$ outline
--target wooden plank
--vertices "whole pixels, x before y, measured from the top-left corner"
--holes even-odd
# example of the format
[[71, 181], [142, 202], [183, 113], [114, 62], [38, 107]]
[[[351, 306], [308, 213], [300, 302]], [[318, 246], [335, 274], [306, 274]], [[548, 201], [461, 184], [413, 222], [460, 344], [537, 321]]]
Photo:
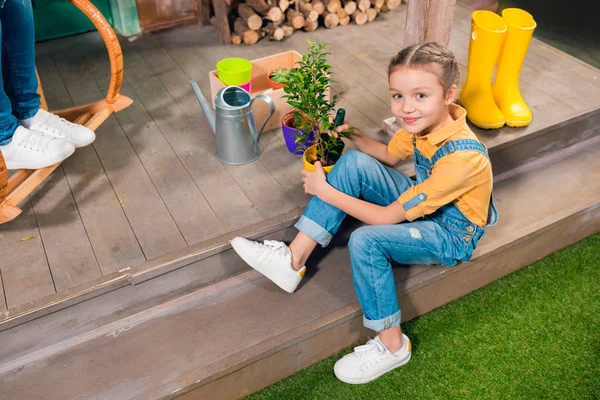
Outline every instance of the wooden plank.
[[200, 24], [203, 25], [208, 25], [210, 22], [210, 4], [209, 0], [199, 0], [198, 4], [199, 8], [198, 13], [198, 19]]
[[[68, 184], [65, 178], [63, 170], [59, 168], [34, 191], [32, 195], [34, 212], [36, 216], [51, 272], [54, 278], [54, 287], [59, 291], [101, 275], [99, 267]], [[51, 96], [47, 93], [47, 100], [51, 102]]]
[[221, 234], [225, 231], [214, 212], [161, 132], [158, 127], [128, 83], [125, 83], [122, 92], [137, 101], [130, 108], [127, 113], [118, 114], [117, 119], [123, 128], [142, 163], [169, 210], [188, 245], [194, 244]]
[[406, 23], [404, 33], [404, 46], [407, 47], [414, 44], [435, 41], [447, 45], [449, 40], [452, 23], [455, 4], [455, 0], [428, 0], [426, 1], [413, 1], [408, 3], [406, 14]]
[[177, 397], [178, 400], [194, 400], [206, 398], [213, 400], [231, 400], [245, 397], [296, 373], [301, 370], [310, 366], [319, 360], [325, 359], [338, 353], [344, 349], [365, 343], [369, 339], [370, 332], [362, 326], [362, 316], [352, 318], [291, 346], [283, 349], [248, 366], [231, 373], [197, 388], [186, 388], [187, 392], [181, 390], [182, 395]]
[[[259, 239], [271, 235], [277, 236], [279, 232], [293, 226], [298, 219], [302, 214], [302, 210], [296, 209], [273, 218], [230, 232], [185, 249], [156, 259], [139, 266], [134, 267], [129, 270], [130, 280], [134, 285], [156, 277], [169, 272], [228, 250], [231, 246], [230, 241], [234, 238], [240, 236], [251, 239]], [[294, 237], [288, 237], [289, 241]], [[278, 240], [284, 240], [284, 238], [278, 238]]]
[[596, 87], [600, 87], [600, 70], [564, 52], [554, 48], [540, 40], [534, 38], [530, 45], [530, 51], [544, 58], [553, 64], [561, 67], [577, 75], [582, 78], [587, 82], [596, 86]]
[[[253, 204], [263, 218], [269, 218], [288, 211], [296, 206], [286, 194], [284, 190], [260, 162], [253, 162], [248, 164], [240, 166], [224, 165]], [[175, 63], [171, 57], [162, 48], [159, 44], [146, 41], [141, 43], [137, 53], [142, 56], [149, 68], [175, 99], [187, 95], [188, 102], [194, 102], [195, 114], [200, 114], [197, 110], [198, 106], [197, 101], [192, 95], [185, 73]], [[260, 139], [261, 145], [264, 147], [272, 133], [263, 133]]]
[[[400, 49], [397, 42], [391, 40], [389, 33], [384, 36], [380, 35], [379, 30], [382, 29], [381, 25], [387, 25], [386, 30], [391, 28], [384, 20], [380, 21], [378, 15], [378, 20], [366, 24], [360, 27], [360, 30], [334, 29], [327, 31], [327, 38], [328, 42], [335, 43], [349, 52], [355, 54], [361, 61], [366, 64], [376, 72], [378, 77], [372, 75], [371, 79], [377, 79], [380, 76], [384, 83], [387, 79], [387, 69], [390, 59], [399, 52]], [[372, 45], [377, 42], [377, 46]], [[396, 35], [392, 36], [397, 39]]]
[[31, 195], [33, 207], [39, 226], [41, 236], [56, 290], [60, 291], [101, 276], [102, 274], [83, 224], [72, 194], [62, 168], [60, 167], [52, 173]]
[[[209, 71], [216, 70], [216, 63], [221, 59], [229, 57], [243, 57], [251, 60], [259, 57], [253, 46], [241, 46], [231, 47], [218, 44], [215, 29], [197, 29], [197, 27], [187, 27], [178, 32], [164, 32], [146, 40], [131, 45], [145, 60], [152, 72], [156, 74], [165, 87], [177, 102], [197, 129], [202, 128], [200, 134], [205, 135], [212, 134], [206, 125], [204, 114], [198, 106], [198, 102], [190, 89], [188, 79], [195, 79], [208, 99], [210, 95], [210, 89], [207, 77]], [[187, 49], [191, 46], [201, 48], [202, 52], [191, 52]], [[152, 61], [148, 60], [151, 53]]]
[[408, 3], [406, 13], [406, 22], [404, 32], [404, 48], [415, 44], [424, 42], [427, 28], [427, 21], [429, 5], [429, 0], [424, 1], [413, 1]]
[[[273, 140], [266, 145], [260, 159], [262, 163], [285, 190], [288, 196], [293, 199], [296, 206], [301, 207], [306, 207], [312, 196], [305, 194], [301, 180], [302, 177], [301, 172], [303, 168], [300, 156], [295, 155], [289, 152], [283, 140]], [[282, 136], [281, 130], [276, 130], [276, 136]]]
[[600, 135], [600, 108], [583, 116], [574, 118], [567, 123], [559, 123], [546, 129], [541, 131], [536, 135], [531, 135], [527, 141], [521, 142], [515, 139], [503, 146], [499, 146], [490, 151], [491, 160], [494, 167], [494, 174], [500, 174], [506, 171], [511, 170], [520, 165], [525, 164], [535, 159], [557, 150], [565, 148], [596, 136]]
[[[263, 218], [255, 208], [248, 196], [243, 192], [226, 167], [214, 157], [214, 140], [201, 138], [192, 127], [180, 108], [174, 103], [165, 104], [163, 100], [168, 94], [163, 85], [157, 80], [139, 55], [128, 53], [128, 68], [126, 68], [126, 78], [147, 109], [178, 156], [227, 231], [237, 229], [245, 225], [261, 221]], [[198, 112], [202, 112], [198, 104]], [[227, 202], [222, 201], [227, 198]]]
[[225, 0], [212, 0], [215, 14], [217, 30], [219, 34], [219, 40], [221, 44], [227, 45], [231, 43], [231, 31], [228, 20], [228, 14], [227, 5]]
[[[93, 146], [87, 146], [77, 150], [71, 157], [62, 164], [68, 182], [99, 265], [104, 276], [129, 265], [133, 265], [146, 261], [141, 248], [123, 211]], [[46, 57], [38, 61], [38, 68], [42, 77], [47, 93], [48, 104], [53, 110], [71, 107], [73, 102], [57, 70], [52, 58]], [[85, 96], [86, 100], [93, 97], [93, 92]]]
[[[347, 50], [343, 47], [336, 43], [330, 43], [328, 48], [332, 53], [327, 59], [336, 71], [342, 71], [359, 83], [363, 92], [368, 92], [387, 104], [389, 104], [389, 87], [386, 79], [373, 79], [373, 77], [382, 74], [379, 69], [375, 70], [362, 61], [355, 53]], [[310, 33], [313, 39], [323, 43], [328, 41], [327, 35], [322, 33], [318, 30]], [[387, 63], [383, 69], [384, 73], [387, 67]]]
[[[97, 136], [94, 146], [112, 186], [144, 253], [145, 259], [151, 259], [185, 247], [186, 243], [168, 210], [153, 184], [134, 150], [114, 116], [110, 116], [97, 131]], [[76, 47], [78, 56], [61, 53], [54, 56], [55, 62], [74, 102], [80, 104], [88, 103], [95, 98], [101, 98], [102, 94], [89, 70], [84, 58], [87, 53], [104, 51], [99, 42], [95, 45], [91, 43], [83, 43]]]
[[[31, 321], [84, 302], [110, 292], [124, 286], [129, 286], [128, 277], [125, 273], [115, 272], [62, 291], [58, 293], [51, 294], [39, 299], [14, 307], [9, 310], [0, 313], [0, 332], [13, 328]], [[61, 329], [65, 329], [64, 324]]]
[[28, 198], [22, 205], [23, 212], [13, 221], [0, 225], [0, 261], [0, 271], [4, 292], [0, 298], [0, 306], [3, 310], [21, 305], [54, 293], [55, 289], [38, 226], [30, 201]]
[[[258, 161], [243, 165], [234, 166], [232, 165], [225, 165], [228, 171], [251, 201], [254, 207], [264, 219], [274, 217], [297, 208], [298, 206], [278, 181], [272, 175], [262, 162]], [[285, 148], [280, 150], [288, 152]]]
[[[337, 330], [333, 329], [362, 316], [352, 288], [352, 277], [348, 266], [349, 254], [344, 245], [350, 230], [337, 236], [331, 250], [319, 250], [309, 262], [321, 265], [317, 273], [311, 264], [309, 278], [293, 296], [284, 293], [251, 271], [203, 289], [97, 330], [98, 334], [88, 333], [91, 340], [76, 339], [73, 348], [62, 348], [44, 358], [33, 359], [15, 373], [3, 374], [5, 391], [33, 398], [39, 397], [41, 393], [51, 393], [56, 397], [70, 397], [81, 392], [81, 381], [71, 380], [55, 386], [47, 374], [71, 374], [83, 363], [90, 366], [90, 372], [98, 379], [85, 382], [87, 392], [110, 398], [132, 397], [149, 398], [173, 397], [189, 390], [201, 395], [204, 385], [212, 384], [213, 397], [238, 398], [248, 389], [256, 390], [295, 371], [307, 361], [301, 354], [327, 355], [314, 349], [320, 341], [310, 339], [329, 330], [341, 342], [361, 329], [359, 321]], [[593, 179], [600, 163], [598, 137], [523, 167], [518, 173], [519, 179], [501, 179], [497, 189], [499, 210], [504, 222], [489, 230], [477, 250], [473, 261], [450, 268], [436, 267], [395, 268], [399, 299], [405, 321], [415, 317], [510, 273], [549, 253], [600, 230], [600, 179]], [[554, 188], [550, 197], [543, 188], [552, 177], [564, 183]], [[283, 369], [277, 354], [289, 350], [284, 356], [295, 368]], [[18, 361], [3, 366], [7, 370], [20, 367]], [[38, 379], [39, 365], [44, 365], [44, 379]], [[235, 327], [241, 325], [248, 328], [239, 336]], [[125, 370], [129, 379], [125, 384], [119, 378]], [[264, 381], [252, 381], [252, 377], [265, 377]], [[571, 196], [578, 189], [580, 197]], [[322, 343], [332, 344], [329, 338]], [[194, 340], [201, 335], [201, 343]]]
[[[199, 242], [223, 233], [224, 229], [217, 217], [175, 153], [153, 119], [129, 84], [127, 80], [123, 83], [121, 92], [135, 101], [125, 112], [116, 113], [116, 118], [125, 132], [132, 146], [166, 205], [188, 245]], [[108, 85], [108, 75], [102, 73], [101, 67], [109, 67], [95, 56], [88, 58], [92, 73], [101, 87]], [[182, 79], [182, 83], [188, 82]]]
[[7, 308], [7, 304], [5, 295], [4, 290], [2, 279], [1, 268], [0, 271], [0, 312], [5, 311]]
[[[75, 304], [63, 312], [56, 312], [14, 327], [8, 331], [7, 323], [0, 324], [0, 341], [5, 345], [0, 348], [0, 365], [4, 366], [26, 357], [29, 361], [45, 357], [72, 345], [74, 341], [81, 341], [81, 334], [88, 338], [101, 336], [97, 329], [179, 297], [250, 271], [248, 265], [237, 263], [238, 257], [231, 249], [229, 241], [233, 236], [229, 234], [210, 242], [188, 265], [179, 265], [177, 270], [159, 277], [154, 268], [159, 266], [157, 261], [149, 262], [154, 265], [149, 269], [135, 271], [135, 267], [130, 270], [132, 274], [129, 280], [134, 286], [123, 287], [127, 282], [127, 277], [112, 276], [112, 282], [105, 283], [114, 291], [79, 304]], [[271, 239], [291, 241], [297, 231], [288, 223], [279, 223], [270, 220], [271, 225], [259, 231], [238, 232], [238, 234], [259, 239], [267, 235]], [[222, 249], [213, 253], [211, 246]], [[291, 221], [296, 221], [300, 214], [296, 214]]]
[[[140, 41], [133, 43], [127, 47], [127, 54], [139, 55], [144, 62], [144, 67], [143, 71], [146, 71], [154, 77], [158, 79], [171, 97], [173, 101], [181, 110], [189, 122], [189, 127], [193, 128], [203, 139], [209, 141], [214, 139], [214, 135], [207, 118], [202, 109], [200, 109], [199, 104], [189, 83], [190, 77], [187, 76], [183, 70], [173, 59], [170, 55], [153, 36]], [[205, 92], [206, 98], [210, 97], [210, 92]], [[137, 57], [134, 61], [138, 61]]]
[[435, 41], [447, 45], [451, 36], [452, 24], [456, 0], [429, 0], [428, 12], [425, 38], [425, 42]]

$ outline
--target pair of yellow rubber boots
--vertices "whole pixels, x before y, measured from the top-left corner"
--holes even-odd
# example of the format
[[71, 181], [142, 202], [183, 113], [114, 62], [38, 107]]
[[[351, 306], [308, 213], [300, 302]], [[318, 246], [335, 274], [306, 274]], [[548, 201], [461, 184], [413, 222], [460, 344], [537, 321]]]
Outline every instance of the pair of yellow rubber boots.
[[[516, 127], [528, 126], [532, 119], [532, 113], [520, 94], [518, 82], [519, 73], [536, 25], [532, 16], [524, 10], [512, 8], [502, 10], [502, 17], [493, 12], [482, 10], [473, 12], [468, 59], [468, 69], [466, 81], [459, 95], [459, 101], [466, 110], [468, 118], [475, 126], [485, 129], [498, 129], [505, 125]], [[497, 63], [495, 80], [492, 85], [492, 78]]]

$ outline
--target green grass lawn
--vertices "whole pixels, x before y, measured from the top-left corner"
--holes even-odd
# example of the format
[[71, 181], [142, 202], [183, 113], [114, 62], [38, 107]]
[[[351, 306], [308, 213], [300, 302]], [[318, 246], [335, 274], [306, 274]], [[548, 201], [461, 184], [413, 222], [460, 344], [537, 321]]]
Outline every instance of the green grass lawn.
[[333, 364], [350, 349], [314, 365], [246, 399], [386, 399], [600, 399], [600, 233], [566, 248], [462, 298], [406, 323], [402, 327], [413, 343], [413, 357], [409, 363], [366, 385], [349, 385], [339, 382], [333, 374]]

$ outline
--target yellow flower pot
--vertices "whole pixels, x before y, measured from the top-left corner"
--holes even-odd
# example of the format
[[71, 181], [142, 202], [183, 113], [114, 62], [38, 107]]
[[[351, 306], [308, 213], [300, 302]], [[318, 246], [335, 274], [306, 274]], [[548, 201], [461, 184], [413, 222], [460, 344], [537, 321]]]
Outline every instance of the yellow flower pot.
[[[304, 169], [311, 172], [315, 172], [316, 168], [314, 164], [318, 158], [316, 154], [317, 150], [316, 144], [307, 148], [303, 154], [302, 158]], [[324, 173], [327, 175], [335, 165], [323, 167]]]

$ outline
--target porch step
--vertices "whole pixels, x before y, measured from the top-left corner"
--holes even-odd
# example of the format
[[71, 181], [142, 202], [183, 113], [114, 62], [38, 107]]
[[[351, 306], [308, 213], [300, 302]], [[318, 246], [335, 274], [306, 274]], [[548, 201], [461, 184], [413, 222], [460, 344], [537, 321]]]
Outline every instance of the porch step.
[[[167, 297], [195, 290], [210, 284], [230, 277], [240, 272], [229, 266], [213, 266], [210, 273], [197, 275], [196, 263], [224, 251], [230, 249], [229, 240], [236, 236], [258, 238], [275, 233], [293, 225], [302, 213], [302, 209], [295, 209], [279, 216], [263, 221], [166, 255], [145, 263], [122, 270], [89, 282], [0, 313], [0, 331], [6, 330], [35, 319], [81, 303], [113, 291], [123, 292], [121, 288], [132, 290], [131, 285], [136, 285], [187, 266], [192, 265], [187, 281], [178, 282], [174, 279], [166, 279], [173, 283], [165, 293], [170, 293]], [[600, 135], [600, 109], [595, 109], [539, 130], [526, 128], [520, 129], [506, 128], [493, 131], [485, 131], [474, 128], [478, 136], [488, 148], [496, 176], [551, 153]], [[409, 175], [413, 174], [412, 161], [408, 160], [397, 166], [398, 170]], [[149, 295], [145, 304], [152, 306], [157, 298]], [[383, 141], [390, 140], [384, 133], [374, 138]], [[183, 276], [185, 272], [181, 271], [177, 274]], [[132, 289], [136, 294], [139, 289]]]
[[[70, 399], [75, 398], [124, 399], [133, 398], [232, 399], [254, 392], [344, 348], [364, 341], [368, 333], [362, 326], [362, 314], [354, 293], [346, 241], [357, 221], [349, 221], [332, 246], [319, 252], [311, 261], [306, 278], [296, 293], [290, 296], [244, 265], [229, 249], [165, 275], [120, 289], [69, 308], [0, 332], [0, 398]], [[407, 266], [395, 268], [398, 296], [405, 321], [430, 311], [600, 230], [600, 136], [596, 135], [572, 146], [548, 152], [542, 157], [504, 169], [496, 178], [494, 191], [501, 222], [487, 232], [470, 262], [452, 267]], [[268, 237], [289, 239], [294, 235], [294, 228], [285, 228]]]

